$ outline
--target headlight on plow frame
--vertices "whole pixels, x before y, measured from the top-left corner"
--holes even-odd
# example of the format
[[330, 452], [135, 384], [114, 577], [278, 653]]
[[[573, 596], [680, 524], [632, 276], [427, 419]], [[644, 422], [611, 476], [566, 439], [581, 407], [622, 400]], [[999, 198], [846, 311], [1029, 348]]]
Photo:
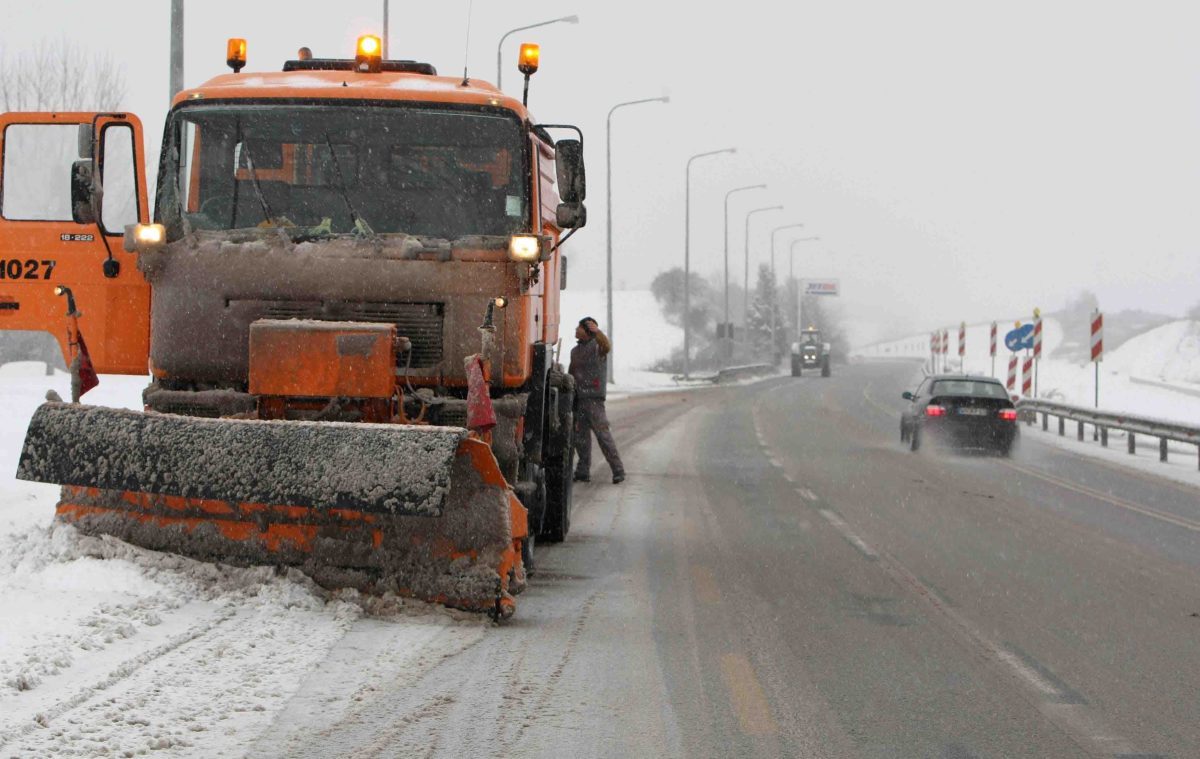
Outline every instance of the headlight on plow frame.
[[539, 237], [531, 235], [515, 235], [510, 238], [509, 251], [509, 257], [515, 261], [530, 263], [540, 260], [542, 256], [542, 242]]

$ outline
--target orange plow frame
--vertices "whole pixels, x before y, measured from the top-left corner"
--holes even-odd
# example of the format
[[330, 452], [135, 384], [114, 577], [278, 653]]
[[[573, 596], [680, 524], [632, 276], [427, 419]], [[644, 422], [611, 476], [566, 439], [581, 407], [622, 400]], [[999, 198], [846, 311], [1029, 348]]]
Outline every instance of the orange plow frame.
[[[56, 518], [91, 534], [108, 534], [151, 549], [171, 551], [202, 560], [213, 559], [232, 564], [274, 563], [298, 567], [320, 584], [330, 587], [357, 587], [368, 592], [392, 592], [471, 611], [490, 612], [502, 619], [515, 613], [514, 595], [525, 587], [525, 571], [521, 556], [522, 543], [528, 536], [527, 513], [502, 474], [489, 445], [478, 439], [464, 438], [455, 453], [455, 469], [459, 474], [475, 472], [479, 478], [460, 505], [465, 509], [488, 510], [506, 507], [506, 514], [485, 514], [499, 530], [465, 530], [457, 536], [437, 530], [446, 517], [393, 516], [345, 509], [329, 509], [193, 498], [134, 491], [116, 491], [64, 484]], [[411, 562], [431, 563], [442, 568], [442, 575], [419, 583], [408, 583], [394, 553], [413, 553]], [[469, 575], [474, 592], [463, 593], [461, 578]], [[479, 493], [501, 495], [507, 506], [490, 497], [475, 498]], [[446, 508], [453, 509], [455, 500], [452, 496]]]

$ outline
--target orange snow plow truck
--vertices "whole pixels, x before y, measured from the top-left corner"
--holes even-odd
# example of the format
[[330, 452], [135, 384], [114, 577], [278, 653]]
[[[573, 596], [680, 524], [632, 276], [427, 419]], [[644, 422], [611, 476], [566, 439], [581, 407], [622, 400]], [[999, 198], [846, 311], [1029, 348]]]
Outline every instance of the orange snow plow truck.
[[[315, 59], [303, 52], [279, 72], [244, 74], [245, 41], [230, 40], [229, 73], [176, 96], [166, 120], [151, 224], [140, 121], [126, 113], [9, 113], [0, 117], [0, 329], [46, 331], [56, 338], [73, 372], [74, 402], [47, 402], [36, 411], [26, 437], [17, 477], [62, 485], [57, 517], [85, 531], [205, 560], [298, 567], [322, 585], [397, 593], [507, 618], [531, 564], [534, 539], [563, 540], [571, 513], [573, 383], [558, 364], [559, 298], [567, 267], [558, 245], [585, 222], [582, 134], [572, 126], [536, 124], [523, 103], [480, 81], [438, 76], [430, 64], [380, 58], [379, 38], [363, 37], [353, 59]], [[89, 358], [97, 373], [151, 374], [140, 412], [78, 404]], [[535, 45], [520, 52], [526, 90], [538, 59]]]

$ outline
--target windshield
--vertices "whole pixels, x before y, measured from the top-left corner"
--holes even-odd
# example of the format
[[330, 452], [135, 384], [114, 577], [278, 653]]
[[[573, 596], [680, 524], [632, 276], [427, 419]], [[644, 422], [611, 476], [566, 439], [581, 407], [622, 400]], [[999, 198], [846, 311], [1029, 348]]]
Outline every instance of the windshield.
[[1004, 387], [998, 383], [983, 381], [961, 380], [942, 380], [934, 383], [931, 390], [931, 396], [969, 396], [1002, 399], [1007, 399], [1007, 393]]
[[168, 226], [168, 239], [177, 239], [189, 230], [225, 230], [275, 226], [304, 228], [330, 234], [357, 232], [400, 233], [451, 239], [468, 235], [507, 235], [529, 229], [529, 183], [520, 125], [514, 117], [479, 111], [353, 104], [333, 106], [285, 105], [194, 106], [175, 112], [168, 126], [164, 171], [158, 206], [160, 220]]

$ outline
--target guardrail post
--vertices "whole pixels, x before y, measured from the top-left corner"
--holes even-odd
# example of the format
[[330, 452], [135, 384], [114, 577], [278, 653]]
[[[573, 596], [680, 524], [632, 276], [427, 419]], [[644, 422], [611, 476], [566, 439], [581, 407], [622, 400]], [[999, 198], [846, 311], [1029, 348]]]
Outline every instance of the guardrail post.
[[1108, 427], [1099, 427], [1100, 440], [1102, 447], [1108, 447]]
[[1164, 437], [1165, 438], [1160, 438], [1159, 447], [1159, 454], [1160, 462], [1168, 462], [1168, 439]]
[[1058, 419], [1058, 433], [1060, 437], [1065, 435], [1065, 417], [1060, 416]]
[[1128, 453], [1132, 455], [1136, 453], [1136, 435], [1132, 431], [1128, 432], [1127, 443]]
[[1048, 428], [1049, 413], [1042, 413], [1042, 430], [1047, 432]]
[[1077, 421], [1077, 438], [1081, 443], [1084, 439], [1084, 421]]

